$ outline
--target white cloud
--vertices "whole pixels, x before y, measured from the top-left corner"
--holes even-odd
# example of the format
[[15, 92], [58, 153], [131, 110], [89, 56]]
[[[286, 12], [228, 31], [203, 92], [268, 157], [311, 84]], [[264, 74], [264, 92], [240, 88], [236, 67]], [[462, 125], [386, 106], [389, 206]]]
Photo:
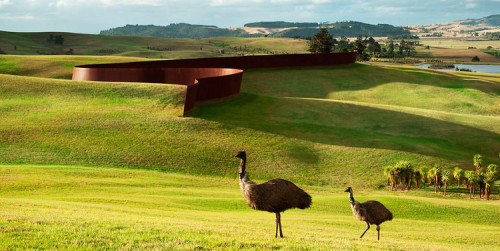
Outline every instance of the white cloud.
[[111, 6], [126, 5], [131, 6], [135, 5], [154, 6], [160, 6], [162, 1], [158, 0], [100, 0], [101, 3], [107, 6]]
[[467, 7], [468, 9], [477, 7], [477, 1], [473, 0], [467, 0], [465, 5], [466, 9]]
[[37, 18], [33, 16], [29, 13], [28, 13], [24, 15], [0, 15], [0, 19], [3, 20], [24, 20], [28, 21], [37, 19]]
[[0, 0], [0, 8], [5, 5], [8, 5], [10, 2], [10, 0]]

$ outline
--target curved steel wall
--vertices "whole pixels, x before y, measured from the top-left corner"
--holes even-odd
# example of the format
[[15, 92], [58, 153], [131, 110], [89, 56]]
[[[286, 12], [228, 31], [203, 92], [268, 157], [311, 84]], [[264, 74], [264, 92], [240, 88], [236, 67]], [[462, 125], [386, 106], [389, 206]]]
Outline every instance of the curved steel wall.
[[276, 55], [207, 58], [175, 60], [153, 61], [109, 64], [83, 65], [74, 67], [72, 80], [87, 81], [132, 82], [162, 83], [183, 85], [187, 86], [184, 110], [185, 117], [194, 109], [195, 104], [221, 101], [239, 95], [242, 78], [243, 70], [250, 69], [259, 69], [341, 65], [355, 64], [356, 56], [355, 51], [346, 53], [314, 54], [298, 54]]

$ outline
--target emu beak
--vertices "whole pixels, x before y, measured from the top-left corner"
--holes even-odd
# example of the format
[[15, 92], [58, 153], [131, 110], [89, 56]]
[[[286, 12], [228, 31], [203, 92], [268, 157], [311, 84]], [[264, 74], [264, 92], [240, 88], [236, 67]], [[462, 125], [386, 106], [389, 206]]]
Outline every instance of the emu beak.
[[348, 188], [343, 192], [349, 192], [349, 188]]

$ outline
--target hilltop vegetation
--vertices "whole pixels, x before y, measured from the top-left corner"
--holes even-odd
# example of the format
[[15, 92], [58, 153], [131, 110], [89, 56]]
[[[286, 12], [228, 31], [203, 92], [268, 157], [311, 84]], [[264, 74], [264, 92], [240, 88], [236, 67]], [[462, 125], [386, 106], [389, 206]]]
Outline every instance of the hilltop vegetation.
[[243, 30], [239, 29], [229, 29], [219, 28], [215, 26], [198, 25], [194, 25], [183, 23], [176, 24], [171, 24], [166, 26], [144, 25], [128, 25], [121, 27], [113, 28], [99, 32], [102, 35], [127, 36], [147, 36], [169, 38], [198, 38], [221, 37], [252, 37], [253, 35], [247, 33]]
[[297, 27], [301, 28], [310, 27], [318, 27], [319, 24], [314, 22], [289, 22], [279, 21], [276, 21], [272, 22], [258, 22], [248, 23], [243, 26], [246, 27], [252, 27], [273, 28], [288, 28]]
[[[213, 26], [207, 26], [184, 24], [171, 24], [167, 26], [143, 25], [128, 25], [121, 27], [113, 28], [105, 31], [101, 31], [101, 35], [141, 36], [149, 36], [175, 38], [202, 38], [226, 36], [239, 37], [247, 37], [264, 36], [264, 34], [251, 34], [241, 29], [230, 29], [220, 28]], [[373, 25], [359, 22], [350, 21], [346, 22], [338, 22], [330, 24], [321, 24], [327, 26], [329, 32], [335, 34], [335, 36], [345, 36], [349, 37], [358, 36], [378, 36], [401, 35], [409, 35], [410, 32], [401, 27], [397, 27], [386, 24]], [[278, 37], [301, 38], [309, 38], [319, 31], [319, 23], [293, 23], [277, 21], [275, 22], [259, 22], [246, 24], [245, 27], [257, 27], [262, 24], [262, 28], [290, 28], [285, 30], [267, 34], [270, 36]]]

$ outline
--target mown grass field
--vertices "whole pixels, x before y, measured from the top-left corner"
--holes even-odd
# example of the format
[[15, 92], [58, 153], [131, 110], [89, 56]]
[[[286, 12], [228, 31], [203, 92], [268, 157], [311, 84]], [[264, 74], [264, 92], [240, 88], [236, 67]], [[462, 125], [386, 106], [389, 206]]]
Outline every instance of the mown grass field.
[[[498, 239], [500, 205], [497, 184], [491, 201], [467, 199], [467, 190], [451, 188], [448, 198], [430, 191], [390, 192], [384, 189], [383, 167], [407, 159], [415, 166], [440, 164], [444, 167], [459, 166], [471, 170], [473, 154], [483, 154], [485, 164], [499, 163], [500, 139], [500, 75], [458, 72], [445, 73], [409, 67], [358, 64], [350, 66], [245, 71], [240, 96], [223, 102], [198, 106], [190, 118], [180, 117], [185, 87], [156, 84], [75, 82], [68, 80], [74, 64], [112, 62], [140, 58], [59, 56], [0, 56], [0, 102], [0, 249], [33, 249], [37, 248], [86, 249], [340, 249], [496, 250], [500, 243]], [[296, 182], [314, 197], [312, 209], [287, 211], [283, 216], [285, 240], [274, 240], [274, 214], [252, 211], [241, 197], [236, 177], [239, 161], [231, 157], [240, 149], [248, 152], [248, 171], [253, 179], [263, 181], [278, 177]], [[376, 232], [373, 227], [362, 240], [357, 239], [366, 226], [351, 215], [346, 193], [342, 192], [346, 186], [353, 186], [356, 200], [380, 200], [396, 214], [394, 221], [383, 224], [381, 242], [376, 241]]]
[[363, 250], [497, 250], [500, 242], [496, 235], [500, 229], [498, 213], [499, 201], [484, 201], [444, 198], [440, 196], [422, 197], [418, 192], [400, 193], [354, 191], [356, 200], [364, 201], [370, 199], [380, 200], [395, 213], [395, 220], [382, 224], [380, 241], [376, 240], [377, 236], [375, 228], [370, 229], [362, 240], [358, 236], [364, 231], [365, 223], [353, 219], [347, 197], [339, 188], [302, 186], [314, 198], [312, 207], [305, 210], [296, 209], [285, 212], [282, 216], [284, 239], [274, 239], [274, 214], [255, 211], [247, 206], [240, 194], [236, 178], [210, 178], [132, 169], [101, 168], [76, 166], [0, 165], [0, 249], [170, 249], [179, 250], [248, 249], [252, 250], [273, 249], [330, 250], [334, 249]]

